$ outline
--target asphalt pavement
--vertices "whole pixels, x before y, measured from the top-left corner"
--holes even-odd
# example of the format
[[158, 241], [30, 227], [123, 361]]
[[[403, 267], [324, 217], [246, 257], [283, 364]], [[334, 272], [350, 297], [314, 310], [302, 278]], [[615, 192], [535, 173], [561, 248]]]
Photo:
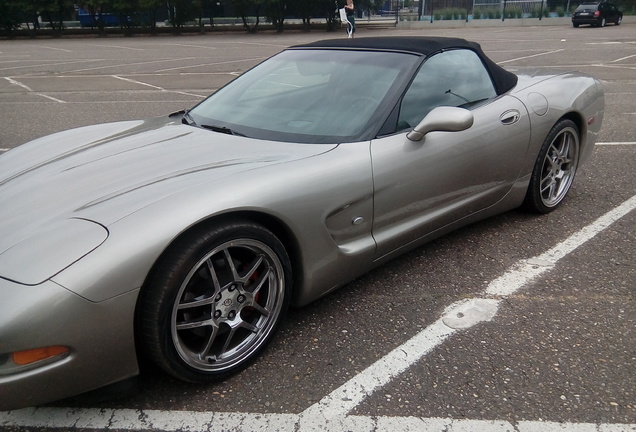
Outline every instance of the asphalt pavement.
[[[455, 36], [477, 41], [494, 61], [514, 71], [526, 67], [579, 70], [601, 79], [606, 93], [606, 114], [595, 153], [577, 174], [572, 191], [560, 209], [544, 217], [513, 211], [461, 229], [392, 261], [309, 306], [291, 311], [278, 336], [260, 359], [248, 369], [220, 384], [197, 386], [176, 381], [147, 365], [142, 373], [139, 392], [123, 399], [97, 403], [75, 398], [39, 408], [0, 413], [0, 430], [13, 431], [84, 430], [162, 430], [471, 431], [636, 431], [636, 105], [636, 23], [600, 28], [561, 26], [395, 29], [359, 29], [357, 37], [403, 35]], [[291, 45], [320, 39], [345, 37], [344, 33], [314, 31], [252, 34], [235, 33], [181, 36], [0, 40], [0, 153], [47, 134], [93, 123], [158, 116], [190, 107], [253, 65]]]

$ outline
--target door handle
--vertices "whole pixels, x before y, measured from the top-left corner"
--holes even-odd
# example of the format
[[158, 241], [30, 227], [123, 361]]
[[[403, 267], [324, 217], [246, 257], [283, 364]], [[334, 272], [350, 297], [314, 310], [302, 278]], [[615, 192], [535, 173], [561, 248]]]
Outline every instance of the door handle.
[[511, 125], [517, 123], [520, 119], [520, 112], [517, 110], [513, 109], [505, 112], [500, 116], [500, 120], [502, 124], [507, 125]]

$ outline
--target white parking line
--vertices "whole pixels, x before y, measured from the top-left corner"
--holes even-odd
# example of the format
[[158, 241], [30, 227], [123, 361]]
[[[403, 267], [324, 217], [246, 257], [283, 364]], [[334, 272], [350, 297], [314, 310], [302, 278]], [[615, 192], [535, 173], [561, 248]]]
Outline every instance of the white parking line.
[[544, 273], [552, 269], [558, 262], [636, 208], [636, 194], [629, 199], [542, 254], [532, 258], [520, 261], [500, 277], [491, 282], [481, 297], [460, 301], [448, 307], [437, 321], [354, 377], [349, 381], [300, 414], [228, 413], [118, 409], [29, 408], [0, 413], [0, 426], [26, 427], [79, 428], [178, 431], [266, 431], [275, 430], [307, 432], [322, 432], [346, 430], [358, 432], [367, 432], [391, 430], [391, 432], [410, 431], [455, 432], [465, 431], [502, 432], [506, 431], [535, 432], [550, 430], [565, 432], [636, 432], [636, 424], [555, 423], [539, 421], [521, 421], [514, 424], [501, 420], [463, 420], [432, 418], [347, 416], [348, 412], [379, 388], [387, 384], [454, 333], [471, 327], [477, 323], [491, 320], [496, 314], [499, 304], [507, 297], [523, 288]]
[[636, 145], [636, 141], [632, 141], [634, 142], [600, 142], [595, 145], [603, 146], [607, 146], [626, 145]]
[[8, 82], [12, 84], [20, 87], [30, 92], [34, 91], [31, 88], [24, 84], [18, 81], [13, 79], [10, 77], [4, 77]]
[[508, 421], [439, 418], [395, 417], [382, 416], [376, 417], [350, 416], [331, 419], [325, 427], [324, 422], [314, 422], [315, 418], [310, 418], [295, 414], [273, 414], [235, 413], [117, 409], [84, 409], [66, 410], [58, 408], [28, 408], [20, 410], [0, 413], [0, 426], [42, 428], [117, 430], [180, 432], [184, 431], [195, 432], [265, 432], [274, 431], [321, 432], [325, 431], [376, 432], [386, 431], [397, 432], [536, 432], [636, 432], [636, 424], [624, 424], [564, 423], [537, 421], [519, 421], [514, 424]]
[[531, 58], [539, 56], [551, 54], [559, 52], [564, 51], [564, 49], [556, 49], [558, 50], [554, 50], [537, 54], [530, 55], [516, 58], [503, 61], [497, 62], [497, 64], [503, 64], [525, 59]]

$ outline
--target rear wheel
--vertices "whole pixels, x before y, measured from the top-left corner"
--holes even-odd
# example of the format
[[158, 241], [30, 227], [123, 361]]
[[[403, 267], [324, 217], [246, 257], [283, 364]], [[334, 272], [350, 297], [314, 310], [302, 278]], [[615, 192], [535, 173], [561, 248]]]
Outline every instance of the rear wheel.
[[599, 27], [604, 27], [606, 24], [606, 19], [604, 18], [602, 18], [600, 22], [598, 24]]
[[621, 16], [617, 17], [617, 18], [615, 22], [615, 26], [616, 24], [617, 26], [621, 24], [622, 20], [622, 16]]
[[577, 170], [580, 147], [579, 132], [576, 124], [567, 118], [558, 122], [551, 130], [545, 140], [540, 151], [533, 170], [529, 186], [524, 203], [525, 208], [541, 213], [548, 213], [556, 209], [566, 196], [572, 184]]
[[217, 380], [242, 369], [254, 360], [274, 335], [289, 305], [291, 289], [291, 266], [283, 244], [268, 230], [247, 220], [218, 225], [210, 228], [196, 230], [178, 241], [158, 262], [152, 275], [141, 293], [138, 308], [138, 328], [140, 341], [150, 359], [167, 372], [180, 379], [193, 382], [205, 382]]

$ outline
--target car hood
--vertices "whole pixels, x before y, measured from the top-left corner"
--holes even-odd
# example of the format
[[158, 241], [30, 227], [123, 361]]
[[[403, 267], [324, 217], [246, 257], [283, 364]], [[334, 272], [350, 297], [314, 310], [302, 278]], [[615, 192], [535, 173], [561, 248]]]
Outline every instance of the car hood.
[[113, 123], [80, 128], [44, 137], [23, 145], [0, 156], [0, 261], [8, 262], [6, 251], [26, 248], [27, 240], [42, 233], [49, 235], [53, 227], [68, 228], [68, 220], [83, 221], [75, 224], [79, 236], [93, 237], [92, 243], [99, 245], [108, 225], [152, 203], [183, 190], [274, 164], [279, 164], [305, 158], [328, 151], [336, 145], [311, 145], [263, 141], [213, 132], [164, 118], [151, 120]]

